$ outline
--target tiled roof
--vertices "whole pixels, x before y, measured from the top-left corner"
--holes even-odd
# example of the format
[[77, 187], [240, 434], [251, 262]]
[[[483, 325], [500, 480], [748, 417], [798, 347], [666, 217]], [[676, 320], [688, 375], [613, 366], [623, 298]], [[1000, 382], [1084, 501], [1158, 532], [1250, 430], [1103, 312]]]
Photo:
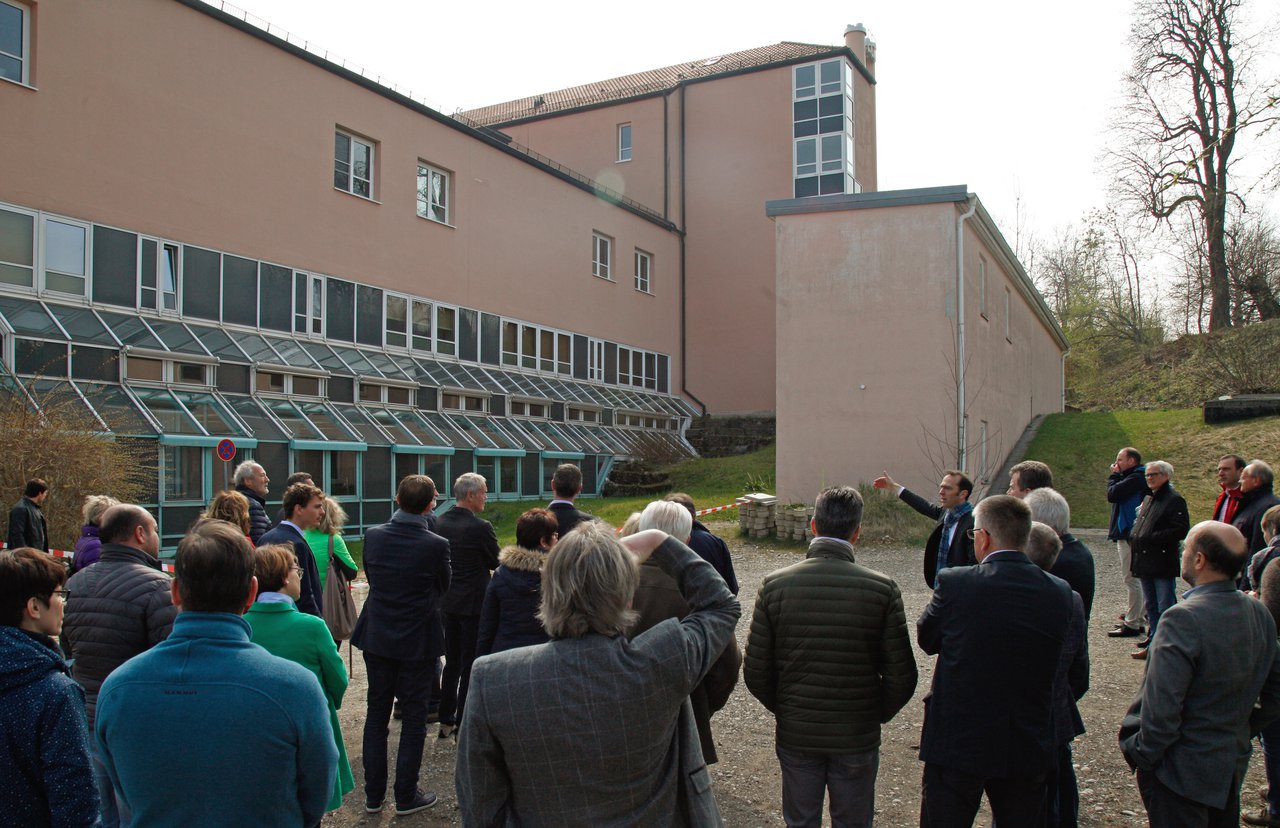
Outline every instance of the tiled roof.
[[460, 112], [467, 119], [486, 126], [498, 125], [582, 107], [622, 100], [675, 88], [682, 82], [831, 53], [844, 47], [785, 42], [674, 65]]

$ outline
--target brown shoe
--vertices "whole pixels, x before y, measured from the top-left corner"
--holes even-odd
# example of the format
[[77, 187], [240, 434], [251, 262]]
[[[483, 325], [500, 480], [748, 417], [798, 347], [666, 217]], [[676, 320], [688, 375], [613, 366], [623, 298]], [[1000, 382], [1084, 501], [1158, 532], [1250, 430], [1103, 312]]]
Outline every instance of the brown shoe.
[[1146, 660], [1148, 652], [1147, 649], [1138, 649], [1130, 654], [1131, 658], [1139, 660]]

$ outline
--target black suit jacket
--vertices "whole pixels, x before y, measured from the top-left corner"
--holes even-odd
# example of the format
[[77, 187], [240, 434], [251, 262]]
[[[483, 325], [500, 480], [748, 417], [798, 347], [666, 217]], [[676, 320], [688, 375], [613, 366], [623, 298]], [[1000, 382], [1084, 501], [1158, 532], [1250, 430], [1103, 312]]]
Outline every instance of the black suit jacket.
[[931, 691], [926, 697], [920, 757], [925, 762], [990, 778], [1012, 778], [1034, 776], [1047, 771], [1054, 757], [1053, 692], [1058, 663], [1074, 609], [1069, 585], [1040, 569], [1019, 551], [994, 552], [980, 565], [944, 569], [932, 598], [917, 623], [917, 642], [925, 653], [938, 655]]
[[[900, 495], [901, 499], [919, 513], [936, 520], [936, 525], [927, 542], [923, 565], [923, 574], [927, 586], [933, 588], [937, 571], [938, 553], [943, 535], [944, 519], [947, 510], [904, 487]], [[958, 521], [948, 552], [948, 567], [974, 565], [976, 561], [972, 538], [967, 536], [974, 524], [972, 510]]]
[[452, 580], [440, 606], [443, 611], [460, 615], [480, 615], [484, 597], [493, 570], [498, 566], [499, 547], [493, 526], [464, 507], [455, 505], [438, 518], [436, 532], [448, 542], [452, 574]]
[[257, 546], [272, 544], [291, 544], [302, 571], [300, 597], [296, 603], [299, 611], [321, 617], [323, 598], [315, 555], [301, 533], [291, 525], [282, 523], [264, 533], [258, 541]]
[[1071, 588], [1081, 596], [1087, 621], [1090, 616], [1096, 585], [1095, 563], [1091, 550], [1082, 542], [1069, 533], [1061, 536], [1063, 546], [1061, 552], [1050, 573], [1066, 581]]
[[41, 507], [24, 495], [14, 506], [10, 512], [7, 544], [10, 549], [25, 547], [33, 548], [47, 553], [49, 549], [46, 522]]
[[553, 503], [547, 507], [557, 517], [558, 527], [558, 534], [562, 538], [570, 531], [582, 522], [594, 520], [593, 516], [579, 510], [575, 506], [565, 503]]
[[397, 510], [389, 522], [369, 529], [365, 534], [364, 565], [370, 588], [369, 596], [352, 634], [351, 645], [374, 655], [410, 661], [431, 660], [444, 653], [444, 644], [439, 615], [440, 602], [451, 581], [449, 542], [428, 530], [426, 518]]

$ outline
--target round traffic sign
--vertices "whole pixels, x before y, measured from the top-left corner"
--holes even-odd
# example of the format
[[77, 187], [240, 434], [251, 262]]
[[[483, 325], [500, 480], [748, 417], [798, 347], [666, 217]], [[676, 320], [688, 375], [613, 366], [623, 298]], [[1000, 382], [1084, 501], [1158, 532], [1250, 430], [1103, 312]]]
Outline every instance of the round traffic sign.
[[224, 461], [230, 462], [236, 455], [236, 447], [232, 440], [228, 439], [222, 439], [217, 446], [217, 455]]

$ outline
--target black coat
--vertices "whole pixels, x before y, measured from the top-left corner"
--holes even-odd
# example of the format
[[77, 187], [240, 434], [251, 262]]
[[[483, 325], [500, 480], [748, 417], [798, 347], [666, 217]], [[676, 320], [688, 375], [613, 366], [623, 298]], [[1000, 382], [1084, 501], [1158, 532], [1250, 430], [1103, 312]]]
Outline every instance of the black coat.
[[351, 645], [374, 655], [410, 661], [433, 660], [444, 653], [443, 631], [439, 618], [440, 600], [450, 585], [450, 551], [447, 541], [428, 530], [425, 518], [397, 510], [388, 523], [373, 527], [366, 532], [364, 546], [364, 566], [369, 583], [369, 595], [352, 634]]
[[322, 616], [323, 597], [317, 564], [314, 553], [300, 531], [290, 524], [282, 524], [263, 533], [257, 545], [280, 544], [288, 544], [292, 546], [299, 565], [302, 570], [300, 596], [296, 603], [299, 611], [316, 616]]
[[1086, 621], [1090, 618], [1095, 589], [1095, 562], [1091, 550], [1082, 542], [1069, 533], [1061, 536], [1063, 546], [1061, 552], [1050, 573], [1066, 581], [1082, 598]]
[[1254, 489], [1241, 495], [1240, 503], [1231, 523], [1243, 534], [1247, 544], [1248, 551], [1251, 555], [1267, 546], [1260, 524], [1262, 516], [1274, 505], [1280, 504], [1280, 498], [1275, 495], [1271, 485]]
[[[937, 523], [926, 544], [923, 566], [924, 579], [928, 587], [933, 588], [937, 572], [938, 554], [943, 535], [945, 514], [947, 510], [903, 487], [900, 497], [905, 503], [924, 516], [935, 519]], [[967, 535], [974, 525], [973, 513], [971, 511], [958, 521], [948, 549], [948, 567], [959, 566], [968, 566], [976, 564], [972, 538]]]
[[503, 549], [499, 557], [500, 565], [489, 584], [484, 599], [479, 624], [476, 651], [476, 657], [519, 647], [542, 643], [551, 640], [536, 615], [540, 605], [541, 570], [546, 554], [539, 551], [512, 546]]
[[739, 591], [739, 586], [728, 547], [722, 539], [712, 533], [702, 524], [695, 520], [688, 546], [702, 558], [712, 565], [725, 581], [731, 592], [736, 596]]
[[249, 503], [249, 511], [250, 527], [249, 536], [255, 547], [261, 544], [261, 537], [272, 528], [272, 524], [265, 511], [265, 499], [243, 484], [236, 486], [236, 491], [244, 495]]
[[494, 529], [490, 523], [478, 517], [468, 509], [455, 505], [438, 518], [436, 533], [449, 542], [449, 554], [452, 571], [452, 580], [440, 606], [444, 612], [468, 616], [480, 615], [491, 572], [498, 567], [499, 547]]
[[924, 653], [937, 655], [931, 690], [926, 697], [920, 756], [923, 761], [989, 778], [1028, 777], [1047, 771], [1055, 759], [1053, 700], [1060, 655], [1069, 631], [1074, 603], [1068, 584], [1041, 570], [1019, 551], [992, 552], [980, 565], [943, 569], [931, 601], [917, 623], [917, 641]]
[[561, 539], [581, 522], [595, 520], [594, 516], [579, 510], [573, 505], [565, 502], [554, 502], [547, 507], [557, 517], [558, 533]]
[[12, 549], [24, 547], [30, 547], [47, 553], [49, 551], [47, 525], [41, 507], [24, 495], [13, 507], [10, 513], [7, 540], [8, 548]]
[[1154, 493], [1146, 495], [1139, 508], [1130, 536], [1132, 555], [1131, 571], [1134, 576], [1166, 579], [1179, 577], [1181, 567], [1180, 547], [1190, 528], [1188, 510], [1184, 498], [1176, 491], [1171, 483], [1167, 483]]

